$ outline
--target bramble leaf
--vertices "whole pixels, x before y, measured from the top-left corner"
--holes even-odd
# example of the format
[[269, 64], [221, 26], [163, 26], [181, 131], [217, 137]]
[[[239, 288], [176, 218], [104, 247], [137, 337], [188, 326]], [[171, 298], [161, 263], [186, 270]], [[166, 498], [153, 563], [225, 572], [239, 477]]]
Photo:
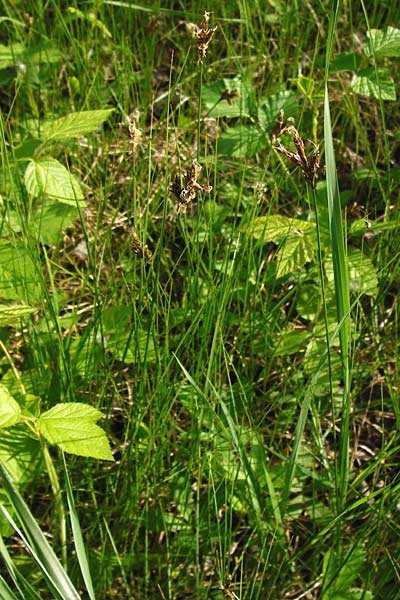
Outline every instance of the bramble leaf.
[[0, 384], [0, 429], [9, 427], [16, 424], [20, 419], [21, 414], [21, 410], [19, 405], [14, 399], [11, 395], [8, 390], [4, 385]]
[[101, 126], [106, 119], [110, 116], [114, 109], [107, 109], [103, 110], [83, 111], [81, 112], [71, 113], [63, 117], [50, 121], [44, 123], [42, 128], [40, 137], [44, 141], [50, 141], [65, 140], [73, 138], [79, 138], [96, 130], [97, 127]]
[[368, 57], [400, 57], [400, 29], [388, 26], [386, 30], [372, 29], [367, 33], [368, 40], [366, 45], [365, 52]]
[[395, 84], [388, 69], [384, 68], [377, 69], [371, 68], [367, 68], [354, 75], [350, 86], [356, 94], [383, 100], [396, 101], [396, 96]]
[[79, 182], [60, 162], [53, 158], [37, 160], [31, 160], [25, 172], [24, 178], [26, 187], [29, 194], [34, 198], [42, 195], [46, 195], [51, 198], [58, 201], [69, 205], [82, 207], [85, 205], [83, 192]]
[[73, 454], [107, 460], [114, 460], [111, 451], [110, 446], [105, 433], [96, 423], [102, 415], [100, 411], [88, 405], [81, 403], [59, 403], [52, 408], [41, 415], [37, 422], [40, 433], [46, 438], [49, 443], [58, 445], [65, 451]]

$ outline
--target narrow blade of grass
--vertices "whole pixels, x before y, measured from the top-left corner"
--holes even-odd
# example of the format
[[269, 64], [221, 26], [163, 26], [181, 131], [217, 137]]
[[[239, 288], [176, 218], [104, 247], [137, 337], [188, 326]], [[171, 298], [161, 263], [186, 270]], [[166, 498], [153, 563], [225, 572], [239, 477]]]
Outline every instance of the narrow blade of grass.
[[339, 455], [339, 487], [338, 510], [342, 509], [345, 503], [349, 476], [349, 405], [350, 383], [349, 349], [350, 339], [350, 313], [349, 280], [343, 224], [335, 157], [330, 112], [328, 88], [327, 84], [330, 58], [333, 42], [338, 4], [336, 1], [332, 8], [327, 45], [325, 80], [324, 119], [324, 130], [327, 194], [330, 238], [332, 254], [337, 312], [337, 320], [341, 325], [339, 332], [342, 366], [343, 386], [342, 419]]
[[16, 529], [31, 553], [47, 582], [49, 587], [56, 598], [72, 600], [79, 600], [79, 595], [57, 557], [51, 548], [30, 510], [14, 485], [4, 465], [0, 463], [0, 479], [8, 495], [10, 501], [20, 522], [25, 533], [25, 537], [19, 530], [12, 518], [3, 506], [1, 507], [4, 514], [11, 524]]
[[66, 493], [74, 542], [75, 547], [80, 568], [87, 592], [90, 600], [95, 600], [95, 595], [85, 546], [80, 525], [78, 514], [76, 510], [72, 489], [66, 463], [64, 453], [63, 455], [63, 460], [65, 479]]

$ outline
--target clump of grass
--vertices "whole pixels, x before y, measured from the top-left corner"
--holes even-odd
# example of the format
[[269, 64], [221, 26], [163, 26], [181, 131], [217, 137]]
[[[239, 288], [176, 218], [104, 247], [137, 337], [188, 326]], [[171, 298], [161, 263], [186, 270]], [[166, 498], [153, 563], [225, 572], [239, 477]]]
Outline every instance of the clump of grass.
[[[394, 467], [399, 438], [395, 423], [400, 420], [396, 395], [400, 375], [396, 359], [398, 251], [396, 195], [399, 185], [393, 160], [395, 138], [378, 116], [376, 101], [349, 93], [349, 70], [332, 71], [330, 56], [346, 62], [366, 30], [363, 12], [344, 4], [337, 23], [332, 16], [329, 28], [323, 8], [272, 4], [269, 10], [248, 1], [213, 5], [214, 27], [198, 2], [190, 15], [171, 9], [107, 2], [88, 11], [62, 13], [54, 1], [47, 12], [35, 3], [25, 5], [27, 29], [21, 7], [7, 4], [2, 32], [4, 44], [24, 43], [32, 53], [21, 54], [29, 69], [11, 65], [1, 71], [7, 82], [0, 98], [5, 119], [0, 141], [6, 176], [1, 180], [3, 236], [0, 253], [11, 247], [22, 253], [0, 263], [5, 282], [13, 265], [19, 263], [18, 280], [7, 287], [7, 295], [19, 290], [30, 265], [20, 248], [28, 248], [42, 293], [35, 316], [15, 329], [3, 329], [4, 343], [22, 382], [32, 410], [38, 400], [48, 409], [57, 401], [84, 401], [102, 409], [116, 460], [112, 467], [78, 458], [67, 459], [73, 487], [65, 486], [78, 537], [83, 564], [92, 575], [93, 591], [102, 598], [275, 598], [393, 597], [397, 592], [397, 506], [399, 494]], [[103, 108], [118, 107], [104, 128], [56, 152], [84, 182], [87, 208], [76, 213], [56, 243], [39, 243], [36, 229], [28, 229], [26, 217], [31, 207], [18, 166], [29, 158], [31, 117], [44, 119], [82, 108]], [[57, 497], [47, 502], [50, 481], [40, 473], [19, 482], [32, 497], [32, 512], [49, 534], [58, 530]], [[220, 141], [228, 131], [237, 145], [253, 136], [262, 142], [251, 155], [222, 153]], [[382, 273], [373, 296], [361, 292], [368, 275], [348, 259], [358, 249], [372, 272]], [[227, 109], [221, 117], [204, 113], [201, 91], [204, 84]], [[372, 8], [369, 30], [394, 23], [394, 9]], [[62, 52], [43, 64], [32, 49], [50, 37]], [[275, 260], [289, 240], [296, 267], [281, 274]], [[263, 218], [269, 241], [246, 236], [244, 224]], [[193, 29], [199, 69], [192, 71], [186, 19], [201, 23]], [[296, 127], [279, 112], [276, 97], [296, 102]], [[8, 361], [0, 361], [1, 385], [15, 385]], [[374, 160], [373, 173], [354, 173], [348, 156], [365, 165]], [[24, 565], [38, 596], [47, 594], [35, 577], [35, 567]], [[389, 120], [398, 105], [380, 101], [380, 114]], [[347, 211], [348, 222], [343, 224], [343, 206], [349, 193], [358, 217]], [[72, 581], [79, 581], [73, 551], [66, 553]], [[290, 174], [274, 149], [302, 172]], [[5, 435], [0, 445], [1, 458], [11, 442]], [[304, 226], [286, 233], [292, 219]], [[266, 118], [271, 111], [278, 120], [275, 129]], [[57, 470], [63, 469], [60, 455], [52, 456]], [[321, 150], [306, 138], [325, 140]], [[231, 88], [240, 73], [240, 89]], [[88, 252], [76, 256], [82, 242]], [[10, 192], [9, 179], [20, 183]], [[4, 537], [11, 553], [14, 541]], [[204, 173], [214, 173], [210, 186]], [[335, 48], [335, 27], [341, 47]], [[320, 71], [327, 56], [325, 78]]]

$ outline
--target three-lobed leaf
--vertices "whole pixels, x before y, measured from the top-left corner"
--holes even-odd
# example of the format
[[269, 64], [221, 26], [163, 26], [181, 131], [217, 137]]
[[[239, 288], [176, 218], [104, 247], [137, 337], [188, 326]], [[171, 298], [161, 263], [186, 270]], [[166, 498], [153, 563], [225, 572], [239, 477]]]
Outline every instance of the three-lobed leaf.
[[60, 403], [42, 414], [37, 421], [38, 428], [41, 434], [49, 443], [58, 445], [66, 452], [82, 456], [91, 457], [106, 460], [114, 460], [106, 434], [96, 423], [102, 415], [100, 411], [92, 407], [82, 403]]

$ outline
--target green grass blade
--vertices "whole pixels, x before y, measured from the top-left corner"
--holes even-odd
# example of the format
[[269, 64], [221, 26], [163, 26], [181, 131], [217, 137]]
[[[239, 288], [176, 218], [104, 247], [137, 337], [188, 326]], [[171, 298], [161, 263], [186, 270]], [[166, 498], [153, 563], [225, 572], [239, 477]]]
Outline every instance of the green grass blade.
[[[19, 532], [24, 539], [24, 543], [28, 546], [43, 575], [47, 581], [49, 587], [56, 598], [72, 600], [79, 600], [79, 595], [57, 557], [51, 548], [30, 510], [14, 485], [4, 465], [0, 462], [0, 480], [6, 491], [10, 501], [26, 535]], [[13, 520], [4, 508], [2, 507], [4, 513], [11, 524], [18, 529]]]
[[0, 578], [0, 596], [1, 600], [19, 600], [18, 598], [12, 591], [1, 575]]
[[339, 332], [344, 388], [343, 392], [342, 417], [339, 457], [339, 495], [338, 509], [342, 510], [346, 497], [349, 473], [349, 405], [350, 383], [349, 351], [350, 341], [350, 312], [349, 279], [343, 224], [335, 157], [330, 112], [328, 88], [327, 84], [330, 59], [334, 36], [338, 3], [335, 2], [332, 9], [328, 36], [325, 77], [324, 118], [324, 131], [327, 193], [330, 238], [333, 263], [334, 279], [337, 313], [337, 321], [342, 324]]
[[63, 455], [63, 460], [65, 479], [66, 493], [74, 542], [75, 547], [80, 568], [87, 592], [90, 600], [95, 600], [95, 595], [85, 546], [80, 525], [78, 514], [76, 510], [72, 489], [66, 463], [64, 453]]

